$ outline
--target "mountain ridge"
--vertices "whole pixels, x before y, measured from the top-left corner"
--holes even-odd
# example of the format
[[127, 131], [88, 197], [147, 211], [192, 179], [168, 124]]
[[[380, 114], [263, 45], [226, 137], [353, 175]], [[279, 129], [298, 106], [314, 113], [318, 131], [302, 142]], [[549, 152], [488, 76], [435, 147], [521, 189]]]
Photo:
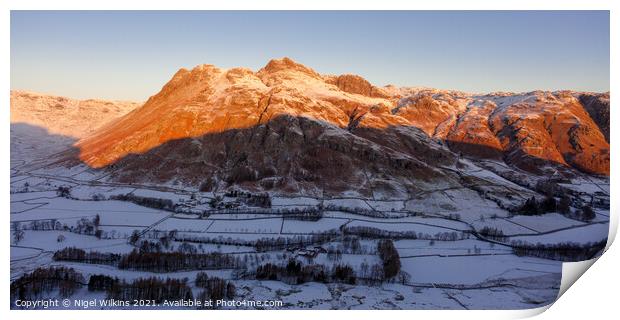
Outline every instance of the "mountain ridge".
[[358, 75], [323, 75], [288, 58], [272, 60], [256, 72], [246, 68], [223, 69], [207, 64], [177, 71], [158, 93], [152, 96], [142, 105], [75, 143], [78, 159], [92, 168], [111, 171], [110, 179], [167, 182], [175, 181], [196, 186], [207, 182], [215, 188], [224, 188], [236, 185], [263, 190], [274, 188], [293, 193], [322, 192], [347, 193], [346, 186], [356, 185], [366, 195], [380, 189], [386, 194], [410, 194], [423, 185], [439, 184], [458, 185], [458, 177], [445, 170], [459, 164], [461, 157], [499, 161], [537, 175], [586, 173], [609, 175], [609, 144], [604, 133], [609, 96], [605, 93], [585, 93], [569, 91], [538, 91], [516, 94], [502, 92], [480, 95], [451, 90], [388, 86], [379, 88]]

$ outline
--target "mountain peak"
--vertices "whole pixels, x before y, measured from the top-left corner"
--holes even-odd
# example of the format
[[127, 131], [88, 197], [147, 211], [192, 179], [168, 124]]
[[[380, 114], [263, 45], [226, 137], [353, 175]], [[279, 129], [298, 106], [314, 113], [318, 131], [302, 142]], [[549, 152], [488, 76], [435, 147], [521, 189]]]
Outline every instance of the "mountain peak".
[[312, 69], [291, 59], [287, 57], [285, 57], [278, 59], [273, 59], [268, 62], [266, 66], [259, 70], [259, 73], [274, 73], [282, 71], [291, 71], [304, 73], [316, 77], [320, 77], [320, 75]]
[[207, 73], [215, 70], [219, 70], [220, 69], [211, 64], [200, 64], [196, 66], [190, 71], [193, 73]]

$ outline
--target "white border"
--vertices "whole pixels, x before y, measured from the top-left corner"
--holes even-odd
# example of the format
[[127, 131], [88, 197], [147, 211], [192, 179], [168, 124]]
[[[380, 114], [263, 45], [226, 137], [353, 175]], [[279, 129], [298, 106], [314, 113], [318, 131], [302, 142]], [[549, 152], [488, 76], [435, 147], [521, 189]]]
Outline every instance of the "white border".
[[[3, 106], [0, 110], [0, 117], [5, 124], [9, 124], [10, 86], [10, 10], [230, 10], [611, 10], [611, 100], [615, 102], [613, 93], [618, 91], [618, 67], [613, 58], [618, 55], [618, 22], [619, 16], [618, 1], [586, 0], [581, 1], [569, 0], [562, 1], [508, 0], [497, 1], [487, 0], [440, 0], [405, 3], [395, 0], [377, 0], [339, 1], [333, 0], [295, 1], [273, 0], [202, 1], [170, 1], [160, 0], [144, 1], [110, 0], [101, 2], [73, 0], [33, 0], [27, 1], [5, 0], [0, 3], [0, 24], [2, 39], [0, 58], [4, 71], [0, 78]], [[435, 319], [490, 319], [527, 317], [542, 313], [548, 307], [519, 311], [349, 311], [309, 311], [212, 311], [207, 314], [203, 311], [136, 311], [89, 311], [85, 314], [81, 311], [10, 311], [6, 302], [1, 310], [3, 319], [31, 319], [38, 316], [47, 319], [72, 319], [86, 316], [93, 319], [106, 319], [110, 317], [129, 318], [137, 315], [151, 319], [168, 319], [180, 314], [185, 320], [209, 317], [246, 320], [250, 317], [277, 319], [309, 319], [324, 316], [335, 316], [374, 320], [385, 315], [398, 319], [408, 319], [412, 317], [431, 317]], [[609, 249], [584, 277], [585, 279], [577, 282], [574, 289], [570, 290], [540, 318], [547, 319], [601, 316], [608, 316], [616, 312], [619, 257], [617, 246]], [[0, 171], [3, 182], [0, 194], [4, 216], [4, 226], [0, 231], [2, 241], [1, 250], [6, 261], [2, 266], [3, 280], [0, 301], [9, 301], [10, 252], [9, 247], [9, 174], [9, 127], [4, 127], [2, 133], [3, 167]], [[567, 284], [572, 284], [590, 266], [586, 263], [565, 264], [564, 269], [567, 276], [563, 281], [562, 290], [567, 289]], [[617, 215], [618, 201], [612, 196], [611, 202], [610, 245], [617, 230]], [[612, 173], [616, 168], [616, 149], [612, 147]], [[611, 125], [611, 140], [615, 142], [619, 131]], [[618, 191], [615, 175], [611, 183], [611, 191], [613, 195]], [[612, 125], [617, 122], [617, 113], [611, 106]]]

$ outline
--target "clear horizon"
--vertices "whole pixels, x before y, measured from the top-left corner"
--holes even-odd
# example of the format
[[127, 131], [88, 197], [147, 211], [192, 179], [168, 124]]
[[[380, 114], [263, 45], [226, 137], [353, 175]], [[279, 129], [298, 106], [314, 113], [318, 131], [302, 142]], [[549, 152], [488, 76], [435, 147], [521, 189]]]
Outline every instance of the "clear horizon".
[[323, 74], [357, 73], [376, 85], [418, 86], [483, 93], [497, 91], [567, 90], [609, 92], [609, 11], [274, 11], [11, 11], [11, 89], [32, 91], [76, 98], [93, 98], [144, 101], [150, 96], [156, 94], [178, 69], [206, 63], [224, 68], [247, 67], [256, 71], [272, 59], [286, 56]]

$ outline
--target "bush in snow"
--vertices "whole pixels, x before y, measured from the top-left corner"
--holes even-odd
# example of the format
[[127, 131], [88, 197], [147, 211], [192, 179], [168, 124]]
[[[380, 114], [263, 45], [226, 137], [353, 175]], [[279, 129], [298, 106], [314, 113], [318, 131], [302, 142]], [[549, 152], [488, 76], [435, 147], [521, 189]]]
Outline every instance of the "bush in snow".
[[591, 206], [587, 205], [583, 207], [582, 207], [580, 211], [580, 216], [583, 221], [589, 221], [593, 220], [596, 216], [595, 212], [594, 211]]
[[59, 197], [70, 198], [71, 196], [70, 190], [71, 191], [70, 187], [66, 186], [59, 186], [57, 189], [57, 194]]

